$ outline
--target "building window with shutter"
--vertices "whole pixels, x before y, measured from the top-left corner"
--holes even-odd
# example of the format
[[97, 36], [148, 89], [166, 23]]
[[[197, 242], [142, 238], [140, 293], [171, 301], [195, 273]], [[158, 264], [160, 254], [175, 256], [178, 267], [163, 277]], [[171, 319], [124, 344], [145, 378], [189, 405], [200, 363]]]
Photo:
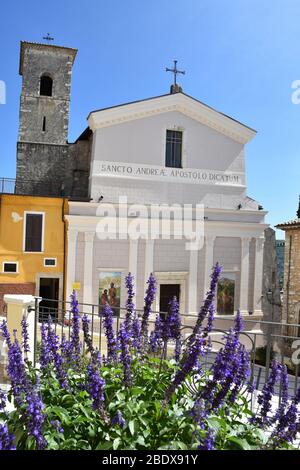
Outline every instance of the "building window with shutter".
[[180, 131], [166, 130], [166, 154], [165, 163], [166, 167], [182, 168], [182, 132]]
[[24, 223], [25, 221], [24, 230], [24, 252], [44, 252], [44, 213], [32, 212], [24, 212]]

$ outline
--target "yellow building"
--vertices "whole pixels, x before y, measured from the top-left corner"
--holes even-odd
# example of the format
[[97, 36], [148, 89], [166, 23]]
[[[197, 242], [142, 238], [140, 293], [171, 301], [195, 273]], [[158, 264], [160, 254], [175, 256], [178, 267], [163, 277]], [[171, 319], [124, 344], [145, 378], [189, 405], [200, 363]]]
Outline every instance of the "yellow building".
[[[1, 194], [0, 199], [0, 313], [4, 310], [3, 295], [8, 293], [37, 295], [47, 299], [63, 300], [64, 294], [65, 264], [65, 231], [64, 216], [68, 210], [68, 201], [64, 198]], [[45, 301], [40, 305], [46, 309], [56, 307], [50, 302]]]

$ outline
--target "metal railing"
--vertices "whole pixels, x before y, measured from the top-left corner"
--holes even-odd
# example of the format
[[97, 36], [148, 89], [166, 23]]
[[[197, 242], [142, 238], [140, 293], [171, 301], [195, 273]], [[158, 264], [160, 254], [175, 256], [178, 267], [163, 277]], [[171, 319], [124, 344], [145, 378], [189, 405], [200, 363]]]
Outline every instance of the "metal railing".
[[[289, 324], [277, 322], [261, 321], [243, 317], [244, 329], [239, 339], [250, 353], [252, 381], [256, 388], [261, 390], [269, 375], [270, 366], [273, 358], [282, 363], [287, 365], [289, 373], [289, 391], [292, 396], [300, 385], [299, 374], [299, 364], [293, 363], [292, 356], [294, 351], [291, 346], [294, 341], [298, 341], [299, 352], [298, 356], [300, 361], [300, 324]], [[40, 340], [39, 324], [48, 320], [50, 314], [55, 329], [55, 333], [62, 338], [70, 339], [72, 322], [72, 314], [70, 308], [70, 302], [60, 301], [54, 301], [50, 299], [44, 299], [40, 307], [36, 301], [36, 346]], [[106, 353], [106, 340], [102, 323], [102, 305], [78, 303], [80, 317], [85, 313], [90, 321], [90, 332], [94, 346], [102, 353]], [[224, 338], [230, 329], [218, 327], [218, 319], [216, 315], [215, 326], [210, 334], [212, 350], [203, 360], [202, 367], [209, 369], [214, 361], [217, 352], [224, 344]], [[182, 333], [184, 343], [191, 333], [198, 317], [194, 315], [181, 314], [182, 320]], [[120, 326], [126, 315], [126, 309], [121, 307], [114, 307], [113, 326], [116, 334], [119, 330]], [[149, 331], [154, 328], [155, 319], [158, 314], [163, 316], [166, 312], [158, 312], [152, 311], [149, 321]], [[168, 349], [168, 354], [172, 356], [175, 346], [175, 341]], [[281, 392], [281, 383], [276, 390], [280, 400]], [[143, 310], [136, 309], [137, 316], [142, 317]], [[52, 307], [42, 306], [44, 302], [52, 302]], [[228, 320], [233, 324], [235, 316], [228, 316]], [[255, 330], [250, 329], [255, 325]], [[224, 320], [223, 316], [220, 321]]]
[[46, 196], [64, 196], [62, 188], [61, 182], [57, 181], [37, 180], [33, 180], [9, 178], [0, 178], [0, 193], [3, 194], [29, 195]]

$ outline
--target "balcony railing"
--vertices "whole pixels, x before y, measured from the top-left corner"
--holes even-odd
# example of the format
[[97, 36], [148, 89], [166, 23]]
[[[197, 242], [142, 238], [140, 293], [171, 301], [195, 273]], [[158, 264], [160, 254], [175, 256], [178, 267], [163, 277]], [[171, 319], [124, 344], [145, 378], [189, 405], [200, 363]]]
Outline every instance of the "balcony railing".
[[29, 195], [40, 196], [54, 196], [59, 197], [68, 196], [68, 194], [64, 194], [64, 190], [62, 188], [62, 183], [59, 181], [52, 181], [32, 180], [9, 178], [0, 178], [0, 193], [3, 194]]

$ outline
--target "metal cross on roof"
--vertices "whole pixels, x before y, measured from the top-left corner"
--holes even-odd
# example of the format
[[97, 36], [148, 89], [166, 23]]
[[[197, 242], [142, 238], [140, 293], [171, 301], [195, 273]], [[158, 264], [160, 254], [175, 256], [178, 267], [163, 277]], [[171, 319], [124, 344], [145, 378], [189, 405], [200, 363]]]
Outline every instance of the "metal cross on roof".
[[54, 40], [54, 38], [49, 35], [51, 34], [47, 33], [47, 36], [44, 36], [43, 39], [49, 42]]
[[185, 71], [178, 70], [177, 67], [177, 60], [174, 60], [174, 67], [172, 69], [168, 68], [166, 68], [167, 73], [168, 72], [172, 72], [174, 75], [174, 84], [176, 87], [177, 83], [177, 74], [183, 74], [184, 76], [185, 72]]

